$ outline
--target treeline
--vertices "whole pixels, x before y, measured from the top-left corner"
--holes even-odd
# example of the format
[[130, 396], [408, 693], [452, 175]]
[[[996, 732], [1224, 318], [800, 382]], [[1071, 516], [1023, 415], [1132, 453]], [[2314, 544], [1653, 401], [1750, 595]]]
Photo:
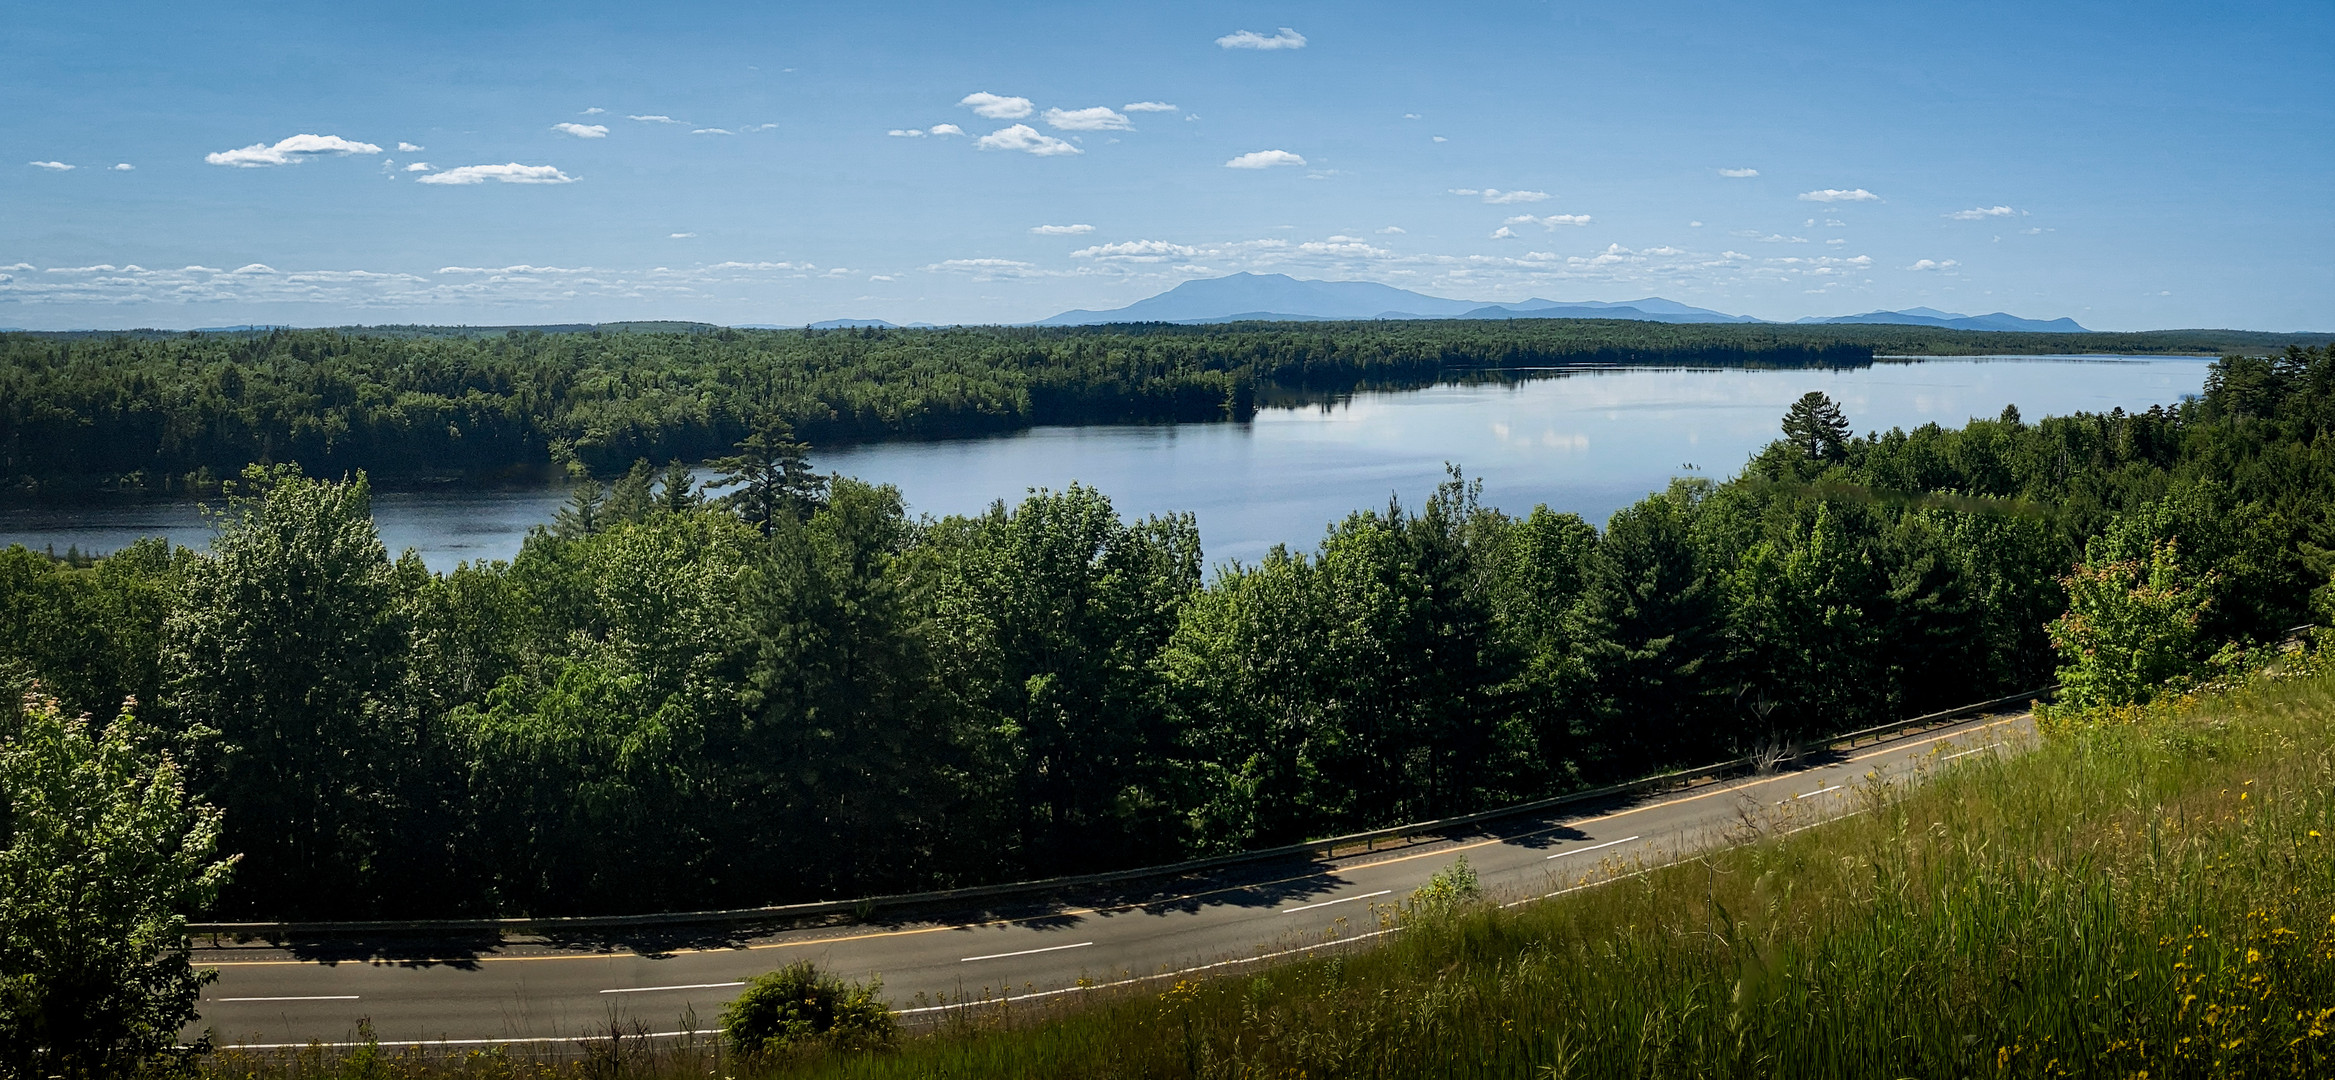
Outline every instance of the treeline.
[[365, 470], [377, 478], [531, 471], [570, 456], [606, 476], [641, 458], [699, 460], [720, 453], [766, 420], [780, 420], [814, 443], [973, 435], [1047, 424], [1243, 420], [1255, 411], [1257, 387], [1350, 388], [1378, 381], [1424, 384], [1454, 372], [1578, 363], [1841, 364], [1868, 361], [1869, 349], [1778, 331], [1645, 324], [1543, 322], [1020, 329], [518, 333], [490, 337], [308, 331], [91, 339], [0, 334], [0, 479], [20, 489], [208, 487], [252, 464], [297, 461], [319, 476]]
[[778, 902], [1138, 865], [1470, 810], [1877, 723], [2053, 682], [2052, 625], [2078, 581], [2092, 633], [2134, 664], [2199, 663], [2213, 643], [2269, 637], [2306, 619], [2335, 540], [2335, 360], [2321, 350], [2217, 363], [2202, 398], [2172, 409], [2024, 421], [2018, 416], [1860, 438], [1820, 394], [1796, 405], [1780, 438], [1727, 483], [1681, 482], [1615, 515], [1604, 529], [1544, 508], [1516, 518], [1482, 506], [1459, 475], [1419, 505], [1361, 511], [1331, 526], [1317, 548], [1205, 572], [1190, 516], [1122, 521], [1102, 493], [1075, 487], [969, 517], [913, 519], [894, 489], [803, 474], [796, 448], [758, 435], [724, 467], [745, 481], [719, 504], [644, 464], [529, 538], [518, 558], [436, 574], [384, 551], [370, 523], [366, 481], [312, 482], [288, 467], [247, 473], [228, 523], [206, 553], [146, 543], [80, 568], [17, 548], [0, 555], [0, 662], [10, 679], [105, 718], [131, 698], [225, 816], [222, 848], [244, 857], [222, 905], [230, 916], [324, 917], [603, 912]]

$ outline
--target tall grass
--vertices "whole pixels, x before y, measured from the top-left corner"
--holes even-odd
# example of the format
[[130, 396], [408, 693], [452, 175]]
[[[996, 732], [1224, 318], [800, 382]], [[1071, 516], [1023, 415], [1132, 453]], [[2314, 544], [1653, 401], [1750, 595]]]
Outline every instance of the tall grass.
[[[2039, 750], [2014, 757], [1965, 756], [1916, 789], [1867, 791], [1862, 816], [1534, 903], [1422, 914], [1378, 945], [1227, 978], [1160, 985], [1077, 1004], [969, 1012], [882, 1052], [802, 1050], [782, 1059], [717, 1058], [702, 1049], [595, 1063], [375, 1058], [372, 1075], [601, 1074], [850, 1077], [1616, 1077], [2335, 1076], [2335, 677], [2268, 678], [2104, 722], [2062, 719]], [[298, 1064], [219, 1056], [203, 1066], [212, 1076], [352, 1076], [323, 1055]]]

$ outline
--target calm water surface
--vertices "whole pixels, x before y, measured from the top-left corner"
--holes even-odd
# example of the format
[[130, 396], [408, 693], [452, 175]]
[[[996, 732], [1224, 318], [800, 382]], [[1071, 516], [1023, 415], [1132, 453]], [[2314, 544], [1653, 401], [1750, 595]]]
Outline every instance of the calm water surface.
[[[1196, 512], [1209, 559], [1253, 561], [1278, 542], [1309, 550], [1330, 523], [1357, 509], [1383, 507], [1392, 495], [1415, 507], [1442, 478], [1446, 461], [1483, 480], [1485, 502], [1517, 514], [1542, 503], [1598, 522], [1681, 475], [1730, 476], [1777, 434], [1780, 416], [1801, 393], [1819, 389], [1839, 402], [1859, 432], [1990, 417], [2015, 403], [2026, 418], [2172, 403], [2201, 390], [2208, 358], [1993, 358], [1879, 364], [1861, 369], [1818, 371], [1633, 369], [1569, 372], [1512, 384], [1358, 394], [1332, 405], [1262, 410], [1252, 423], [1133, 427], [1054, 427], [983, 439], [838, 448], [813, 455], [818, 468], [899, 486], [915, 513], [973, 513], [1035, 487], [1062, 489], [1074, 481], [1102, 489], [1125, 516]], [[433, 569], [449, 569], [462, 560], [511, 558], [529, 528], [553, 518], [563, 490], [377, 492], [375, 519], [391, 551], [414, 548]], [[199, 547], [210, 531], [193, 503], [144, 501], [70, 506], [0, 506], [0, 543], [106, 552], [148, 534]]]

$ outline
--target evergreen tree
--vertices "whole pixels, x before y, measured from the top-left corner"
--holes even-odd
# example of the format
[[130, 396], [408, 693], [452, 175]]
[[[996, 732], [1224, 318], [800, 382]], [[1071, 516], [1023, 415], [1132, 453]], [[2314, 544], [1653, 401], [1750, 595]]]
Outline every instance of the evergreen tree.
[[1795, 402], [1782, 420], [1782, 430], [1786, 440], [1798, 449], [1810, 461], [1838, 461], [1842, 457], [1851, 433], [1849, 422], [1836, 403], [1821, 391], [1810, 391]]
[[791, 428], [782, 421], [771, 420], [735, 445], [736, 453], [710, 463], [717, 474], [714, 486], [732, 489], [718, 500], [745, 521], [770, 536], [781, 518], [805, 519], [821, 505], [828, 480], [814, 473], [808, 463], [808, 445], [794, 440]]

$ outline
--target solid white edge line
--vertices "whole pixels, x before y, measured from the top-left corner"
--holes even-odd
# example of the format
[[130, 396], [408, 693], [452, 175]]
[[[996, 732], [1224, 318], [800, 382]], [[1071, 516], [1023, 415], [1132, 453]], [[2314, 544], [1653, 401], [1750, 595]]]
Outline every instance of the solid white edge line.
[[301, 1001], [332, 1001], [359, 1000], [359, 995], [321, 995], [317, 996], [271, 996], [233, 997], [209, 999], [214, 1002], [278, 1002]]
[[1804, 799], [1840, 790], [1847, 785], [1841, 784], [1835, 784], [1818, 790], [1793, 796], [1794, 800]]
[[599, 994], [617, 994], [736, 987], [745, 985], [743, 981], [709, 983], [608, 989], [599, 990]]
[[1280, 913], [1286, 914], [1300, 912], [1356, 900], [1362, 900], [1390, 894], [1394, 890], [1384, 889], [1375, 892], [1328, 901], [1280, 909]]
[[1012, 952], [960, 958], [960, 962], [967, 962], [1024, 956], [1087, 947], [1096, 943], [1092, 941]]
[[[321, 1042], [249, 1044], [235, 1044], [218, 1047], [222, 1050], [292, 1050], [315, 1048], [336, 1049], [372, 1046], [406, 1048], [449, 1046], [526, 1045], [593, 1042], [609, 1038], [604, 1035], [580, 1035], [574, 1036], [386, 1041], [356, 1042]], [[643, 1033], [623, 1037], [636, 1039], [689, 1037], [721, 1034], [720, 1029], [701, 1029]]]
[[1940, 761], [1950, 760], [1971, 754], [1979, 753], [1994, 749], [2005, 744], [1999, 742], [1972, 749], [1941, 756]]
[[1548, 855], [1546, 859], [1551, 860], [1573, 854], [1583, 853], [1630, 842], [1642, 839], [1639, 836], [1634, 835], [1630, 837], [1598, 844], [1590, 847], [1580, 848]]

